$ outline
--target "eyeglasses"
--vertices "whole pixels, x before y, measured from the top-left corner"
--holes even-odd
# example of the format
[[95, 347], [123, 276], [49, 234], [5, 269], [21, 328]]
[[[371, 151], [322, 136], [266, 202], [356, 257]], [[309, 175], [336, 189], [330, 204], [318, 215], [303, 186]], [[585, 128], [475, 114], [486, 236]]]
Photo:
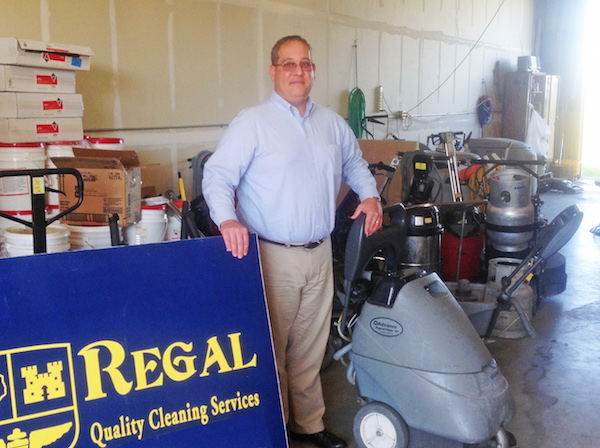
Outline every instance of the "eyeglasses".
[[306, 72], [308, 72], [312, 71], [313, 67], [313, 63], [309, 61], [303, 61], [298, 64], [297, 63], [292, 61], [288, 61], [281, 64], [272, 64], [275, 66], [280, 66], [282, 67], [284, 71], [295, 71], [299, 65], [302, 70]]

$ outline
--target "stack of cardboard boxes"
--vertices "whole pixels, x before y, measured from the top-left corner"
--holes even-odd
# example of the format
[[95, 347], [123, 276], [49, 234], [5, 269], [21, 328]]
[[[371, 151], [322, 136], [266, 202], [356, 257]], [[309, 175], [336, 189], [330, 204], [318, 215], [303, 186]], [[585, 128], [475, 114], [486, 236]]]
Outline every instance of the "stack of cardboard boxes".
[[83, 113], [83, 100], [80, 94], [75, 93], [75, 72], [81, 70], [89, 70], [92, 51], [86, 47], [50, 43], [14, 38], [0, 38], [0, 142], [9, 143], [75, 141], [83, 139], [82, 117]]
[[[46, 167], [74, 168], [81, 172], [84, 182], [84, 201], [77, 210], [61, 218], [62, 223], [77, 225], [107, 225], [109, 217], [114, 213], [119, 215], [121, 225], [125, 226], [139, 221], [141, 212], [141, 175], [136, 153], [132, 151], [105, 151], [77, 148], [85, 143], [82, 120], [84, 107], [82, 95], [75, 92], [75, 76], [77, 71], [90, 70], [92, 51], [87, 47], [65, 44], [57, 44], [14, 38], [0, 38], [0, 170], [42, 168]], [[47, 205], [63, 211], [76, 203], [80, 194], [76, 187], [75, 177], [66, 175], [61, 177], [50, 187], [57, 188], [65, 195], [54, 195], [52, 200], [47, 200]], [[30, 165], [30, 145], [37, 149], [41, 144], [51, 148], [74, 147], [73, 156], [50, 154], [45, 163], [37, 161]], [[0, 211], [13, 215], [26, 214], [31, 209], [15, 210], [13, 206], [6, 207], [8, 195], [15, 195], [14, 187], [9, 193], [9, 181], [2, 181], [12, 178], [0, 178]], [[16, 193], [29, 199], [29, 184], [24, 181], [20, 183], [25, 190]], [[23, 201], [19, 207], [23, 209]]]
[[[25, 39], [9, 38], [0, 38], [0, 171], [41, 169], [46, 167], [46, 143], [67, 140], [83, 140], [82, 118], [84, 109], [82, 95], [75, 93], [75, 73], [79, 70], [89, 70], [92, 53], [89, 48], [74, 45], [52, 44]], [[10, 216], [26, 221], [31, 221], [31, 191], [30, 178], [26, 176], [2, 176], [0, 180], [0, 210], [4, 215], [0, 221], [0, 244], [3, 238], [4, 229], [18, 224], [4, 217]]]

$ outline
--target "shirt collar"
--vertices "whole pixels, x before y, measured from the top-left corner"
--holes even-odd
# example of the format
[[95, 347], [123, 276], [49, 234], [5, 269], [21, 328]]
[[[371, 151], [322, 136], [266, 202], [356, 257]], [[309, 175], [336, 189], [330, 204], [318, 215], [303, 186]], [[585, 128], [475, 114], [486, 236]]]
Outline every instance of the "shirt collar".
[[290, 111], [293, 116], [300, 118], [308, 118], [312, 113], [315, 107], [315, 104], [310, 97], [307, 100], [306, 109], [306, 113], [304, 117], [300, 117], [298, 110], [295, 106], [292, 105], [284, 99], [277, 93], [273, 90], [271, 97], [271, 101], [283, 108]]

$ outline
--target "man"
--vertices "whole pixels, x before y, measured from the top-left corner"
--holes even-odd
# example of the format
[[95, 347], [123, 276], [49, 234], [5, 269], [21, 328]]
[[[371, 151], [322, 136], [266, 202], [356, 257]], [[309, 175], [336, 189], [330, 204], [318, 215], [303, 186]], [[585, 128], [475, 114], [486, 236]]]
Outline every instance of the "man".
[[382, 211], [376, 185], [349, 126], [339, 115], [312, 102], [309, 97], [315, 72], [309, 44], [299, 36], [289, 36], [279, 40], [273, 48], [269, 73], [275, 89], [269, 100], [241, 112], [232, 122], [205, 167], [203, 175], [203, 192], [209, 206], [212, 219], [219, 226], [227, 250], [240, 259], [248, 253], [249, 232], [257, 234], [272, 330], [286, 422], [292, 438], [309, 441], [322, 448], [340, 448], [348, 446], [343, 440], [326, 430], [322, 419], [325, 409], [319, 373], [328, 337], [332, 308], [333, 282], [330, 234], [334, 228], [336, 197], [343, 179], [362, 199], [352, 219], [366, 213], [365, 233], [369, 235], [381, 227]]

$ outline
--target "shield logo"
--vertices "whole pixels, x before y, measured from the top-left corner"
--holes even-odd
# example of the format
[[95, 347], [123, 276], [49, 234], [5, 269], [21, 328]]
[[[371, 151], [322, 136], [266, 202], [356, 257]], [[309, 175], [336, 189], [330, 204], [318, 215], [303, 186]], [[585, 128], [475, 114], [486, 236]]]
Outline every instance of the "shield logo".
[[10, 447], [35, 448], [70, 448], [75, 446], [79, 436], [80, 428], [74, 377], [72, 352], [70, 343], [59, 343], [20, 348], [0, 351], [0, 448]]

